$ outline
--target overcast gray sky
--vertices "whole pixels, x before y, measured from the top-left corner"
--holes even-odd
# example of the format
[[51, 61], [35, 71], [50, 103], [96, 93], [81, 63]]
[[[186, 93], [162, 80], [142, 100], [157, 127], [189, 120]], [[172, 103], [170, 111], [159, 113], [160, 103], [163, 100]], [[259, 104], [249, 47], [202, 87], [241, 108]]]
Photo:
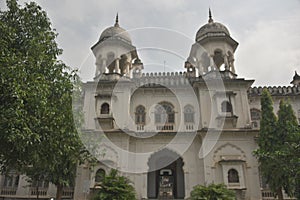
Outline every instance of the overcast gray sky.
[[[113, 25], [116, 12], [120, 15], [120, 26], [128, 30], [132, 36], [133, 43], [140, 51], [140, 56], [145, 66], [145, 71], [151, 71], [158, 69], [150, 63], [157, 63], [163, 65], [165, 60], [167, 71], [183, 71], [184, 60], [188, 55], [198, 29], [208, 21], [208, 8], [211, 7], [214, 20], [227, 26], [232, 36], [239, 44], [235, 54], [235, 66], [239, 78], [255, 79], [255, 85], [289, 85], [295, 70], [300, 71], [300, 0], [254, 0], [250, 1], [232, 0], [145, 0], [58, 0], [35, 0], [47, 13], [52, 22], [53, 27], [59, 32], [58, 41], [59, 45], [64, 51], [61, 59], [67, 64], [76, 68], [81, 68], [83, 80], [92, 80], [94, 73], [94, 58], [91, 52], [90, 47], [97, 42], [102, 31], [106, 28]], [[169, 55], [162, 53], [154, 53], [150, 50], [146, 51], [142, 48], [152, 46], [157, 48], [164, 39], [168, 40], [168, 45], [180, 47], [179, 56]], [[0, 6], [4, 7], [4, 0], [0, 0]], [[161, 27], [162, 31], [157, 28], [143, 28], [146, 27]]]

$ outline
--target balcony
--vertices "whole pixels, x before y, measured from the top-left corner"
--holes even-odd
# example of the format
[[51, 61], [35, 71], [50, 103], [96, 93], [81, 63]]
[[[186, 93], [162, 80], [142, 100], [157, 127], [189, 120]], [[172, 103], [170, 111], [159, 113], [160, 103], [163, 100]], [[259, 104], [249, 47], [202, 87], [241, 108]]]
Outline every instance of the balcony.
[[74, 192], [74, 188], [68, 187], [67, 188], [63, 188], [63, 192], [62, 197], [65, 198], [73, 198]]
[[1, 195], [9, 196], [13, 196], [16, 195], [17, 187], [5, 187], [1, 189]]
[[[275, 200], [278, 198], [275, 198], [274, 193], [267, 189], [263, 189], [261, 192], [262, 196], [262, 200]], [[285, 193], [284, 196], [284, 200], [296, 200], [296, 198], [290, 197], [288, 197]]]
[[46, 196], [47, 194], [48, 188], [41, 187], [43, 188], [39, 187], [38, 189], [35, 187], [31, 187], [30, 190], [30, 194], [33, 196]]
[[144, 129], [144, 124], [137, 124], [136, 127], [137, 132], [142, 132], [146, 129]]
[[165, 124], [156, 124], [156, 131], [165, 132], [173, 132], [174, 130], [174, 128], [175, 124], [171, 123], [167, 123]]
[[194, 123], [185, 123], [185, 129], [188, 131], [193, 131], [194, 129]]

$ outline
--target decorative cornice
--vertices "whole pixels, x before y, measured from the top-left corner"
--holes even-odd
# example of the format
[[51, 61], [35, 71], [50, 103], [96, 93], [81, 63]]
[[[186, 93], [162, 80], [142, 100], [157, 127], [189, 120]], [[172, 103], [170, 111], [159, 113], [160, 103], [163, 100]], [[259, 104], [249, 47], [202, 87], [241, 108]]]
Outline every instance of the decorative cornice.
[[300, 87], [292, 86], [276, 86], [270, 87], [272, 86], [267, 87], [266, 86], [262, 87], [252, 87], [248, 89], [248, 95], [251, 96], [261, 96], [264, 89], [268, 89], [268, 90], [272, 96], [291, 96], [300, 95]]

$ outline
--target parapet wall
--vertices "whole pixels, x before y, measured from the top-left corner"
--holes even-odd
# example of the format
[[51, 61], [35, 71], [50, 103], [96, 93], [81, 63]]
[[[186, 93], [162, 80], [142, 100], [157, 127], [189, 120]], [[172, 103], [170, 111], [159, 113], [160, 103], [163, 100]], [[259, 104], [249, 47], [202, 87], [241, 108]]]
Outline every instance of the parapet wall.
[[300, 87], [294, 86], [276, 86], [270, 87], [272, 86], [266, 87], [267, 86], [263, 87], [253, 87], [248, 89], [248, 95], [251, 96], [261, 96], [264, 89], [268, 89], [268, 90], [272, 96], [293, 96], [300, 95]]

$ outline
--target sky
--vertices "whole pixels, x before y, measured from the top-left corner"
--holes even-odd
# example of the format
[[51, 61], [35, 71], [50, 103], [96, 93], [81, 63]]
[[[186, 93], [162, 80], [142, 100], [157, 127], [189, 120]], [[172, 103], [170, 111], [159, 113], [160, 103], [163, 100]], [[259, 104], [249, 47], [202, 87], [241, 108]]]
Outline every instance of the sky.
[[[128, 31], [143, 63], [145, 72], [158, 71], [184, 71], [184, 63], [189, 54], [190, 49], [195, 40], [196, 33], [200, 27], [207, 23], [208, 17], [208, 8], [211, 7], [214, 21], [224, 24], [229, 30], [232, 38], [240, 43], [235, 53], [235, 68], [239, 78], [254, 79], [254, 86], [270, 86], [289, 85], [296, 70], [300, 73], [300, 0], [253, 0], [249, 1], [231, 0], [142, 0], [62, 0], [34, 0], [46, 11], [58, 35], [57, 41], [64, 54], [60, 58], [69, 66], [80, 69], [83, 81], [92, 80], [95, 70], [95, 59], [90, 49], [98, 40], [102, 31], [106, 28], [114, 24], [116, 14], [118, 11], [120, 26]], [[1, 9], [5, 4], [5, 0], [0, 0]], [[28, 0], [18, 0], [21, 5]], [[169, 51], [163, 51], [159, 49], [166, 49]]]

